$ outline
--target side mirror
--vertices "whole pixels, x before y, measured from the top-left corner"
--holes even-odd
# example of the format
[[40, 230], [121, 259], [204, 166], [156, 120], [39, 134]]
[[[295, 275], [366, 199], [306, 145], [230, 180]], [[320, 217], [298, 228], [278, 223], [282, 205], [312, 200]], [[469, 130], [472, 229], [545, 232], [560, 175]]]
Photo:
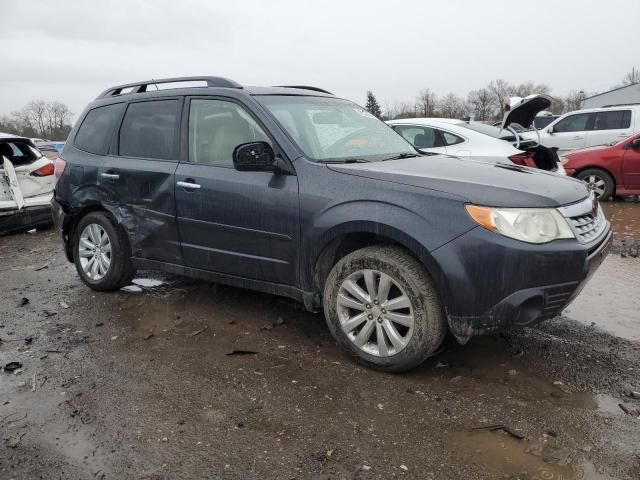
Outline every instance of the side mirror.
[[636, 138], [630, 145], [630, 148], [636, 150], [640, 150], [640, 138]]
[[547, 130], [547, 132], [551, 135], [553, 135], [554, 131], [555, 133], [554, 127], [549, 127]]
[[234, 168], [239, 171], [275, 171], [276, 163], [275, 153], [272, 147], [266, 142], [252, 142], [239, 145], [233, 150], [233, 160]]

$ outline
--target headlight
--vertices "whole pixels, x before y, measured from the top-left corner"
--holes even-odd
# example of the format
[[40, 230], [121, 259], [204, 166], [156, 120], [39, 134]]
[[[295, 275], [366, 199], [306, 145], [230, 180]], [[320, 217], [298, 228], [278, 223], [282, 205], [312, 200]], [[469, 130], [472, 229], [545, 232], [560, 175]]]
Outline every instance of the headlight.
[[560, 156], [559, 158], [560, 162], [563, 166], [565, 165], [569, 162], [569, 158], [565, 156]]
[[475, 222], [489, 230], [522, 241], [532, 243], [546, 243], [557, 239], [570, 238], [576, 238], [564, 217], [556, 209], [512, 208], [497, 208], [466, 205], [466, 210]]

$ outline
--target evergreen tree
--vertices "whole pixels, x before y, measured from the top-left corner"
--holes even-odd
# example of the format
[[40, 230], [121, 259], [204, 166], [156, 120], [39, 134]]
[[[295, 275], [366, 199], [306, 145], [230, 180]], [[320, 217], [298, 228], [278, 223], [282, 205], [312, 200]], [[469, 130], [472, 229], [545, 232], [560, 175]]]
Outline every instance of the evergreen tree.
[[367, 91], [367, 95], [366, 108], [370, 113], [378, 118], [382, 118], [382, 110], [377, 100], [374, 95], [371, 91]]

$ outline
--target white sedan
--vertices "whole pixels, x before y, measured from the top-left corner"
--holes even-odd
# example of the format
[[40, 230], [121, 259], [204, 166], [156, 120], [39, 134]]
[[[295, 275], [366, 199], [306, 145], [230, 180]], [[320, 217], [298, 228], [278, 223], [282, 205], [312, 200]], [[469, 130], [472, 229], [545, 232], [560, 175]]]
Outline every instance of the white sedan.
[[528, 139], [521, 139], [508, 130], [476, 122], [467, 122], [462, 120], [438, 118], [409, 118], [411, 119], [393, 120], [387, 122], [393, 129], [413, 145], [422, 151], [433, 153], [441, 153], [463, 157], [472, 157], [477, 160], [495, 161], [497, 157], [517, 164], [538, 168], [564, 174], [564, 170], [557, 158], [556, 154]]
[[29, 139], [12, 135], [0, 133], [0, 234], [14, 233], [52, 224], [51, 209], [51, 199], [55, 182], [53, 162], [41, 154]]

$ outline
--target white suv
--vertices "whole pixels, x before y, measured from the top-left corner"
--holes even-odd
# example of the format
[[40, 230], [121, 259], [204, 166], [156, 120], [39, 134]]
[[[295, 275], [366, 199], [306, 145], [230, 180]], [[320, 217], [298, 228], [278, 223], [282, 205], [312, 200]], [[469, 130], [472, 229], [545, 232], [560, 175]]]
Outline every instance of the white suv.
[[[558, 154], [570, 151], [588, 147], [615, 143], [640, 131], [640, 105], [621, 105], [615, 106], [580, 110], [567, 113], [560, 117], [543, 129], [539, 131], [541, 143], [547, 147], [558, 148]], [[522, 133], [526, 137], [537, 139], [536, 131]]]

